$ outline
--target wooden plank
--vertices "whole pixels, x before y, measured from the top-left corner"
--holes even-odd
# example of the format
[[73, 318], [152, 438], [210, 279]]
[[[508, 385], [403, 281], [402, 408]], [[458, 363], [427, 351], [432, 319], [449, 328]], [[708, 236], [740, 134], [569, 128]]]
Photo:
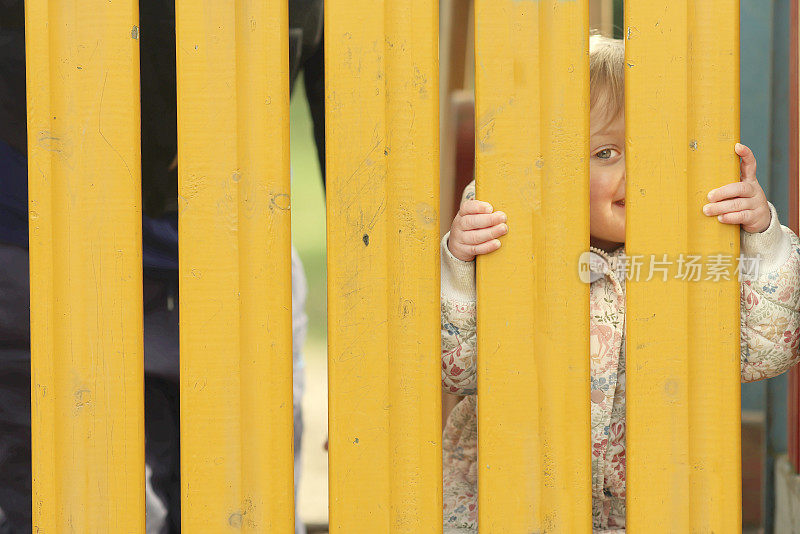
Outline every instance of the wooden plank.
[[[738, 531], [741, 527], [739, 368], [739, 283], [733, 272], [739, 252], [738, 227], [723, 225], [701, 213], [708, 191], [731, 181], [739, 172], [733, 145], [739, 139], [738, 64], [739, 10], [736, 0], [723, 0], [712, 2], [631, 2], [626, 4], [625, 23], [626, 54], [627, 254], [642, 260], [641, 275], [629, 280], [627, 290], [627, 529], [647, 532], [655, 523], [670, 531]], [[698, 254], [705, 268], [715, 253], [724, 255], [730, 263], [727, 281], [708, 279], [706, 269], [698, 282], [679, 277], [680, 258]], [[644, 276], [665, 257], [669, 263], [667, 275]]]
[[[696, 531], [728, 532], [741, 530], [741, 381], [740, 358], [740, 281], [733, 275], [729, 281], [704, 278], [689, 285], [687, 312], [688, 326], [689, 441], [690, 467], [689, 485], [692, 529]], [[739, 159], [732, 148], [740, 139], [739, 0], [711, 0], [691, 3], [689, 12], [688, 107], [687, 229], [689, 253], [702, 253], [709, 261], [717, 252], [732, 259], [730, 271], [732, 275], [739, 255], [740, 231], [738, 226], [725, 225], [701, 213], [709, 191], [736, 180], [740, 174]]]
[[113, 3], [34, 0], [26, 3], [26, 34], [31, 300], [33, 527], [36, 532], [144, 532], [144, 438], [142, 278], [140, 164], [138, 4], [134, 2]]
[[330, 0], [326, 6], [326, 122], [328, 183], [327, 208], [329, 343], [329, 440], [330, 532], [442, 532], [441, 448], [441, 343], [439, 326], [438, 113], [438, 4], [430, 0], [385, 0], [379, 3]]
[[176, 5], [177, 51], [180, 284], [182, 527], [189, 532], [224, 532], [234, 528], [250, 532], [293, 532], [292, 352], [289, 165], [288, 5], [284, 2], [178, 1]]
[[440, 293], [439, 224], [438, 22], [438, 0], [387, 0], [385, 15], [386, 41], [387, 180], [386, 184], [388, 315], [389, 355], [389, 433], [391, 456], [390, 533], [442, 532], [442, 526], [441, 373]]
[[479, 520], [481, 532], [591, 531], [591, 488], [588, 336], [573, 334], [589, 330], [588, 285], [579, 282], [576, 260], [589, 246], [588, 136], [589, 132], [588, 85], [588, 2], [548, 2], [480, 0], [476, 4], [476, 197], [507, 213], [510, 230], [500, 251], [478, 258], [478, 454]]

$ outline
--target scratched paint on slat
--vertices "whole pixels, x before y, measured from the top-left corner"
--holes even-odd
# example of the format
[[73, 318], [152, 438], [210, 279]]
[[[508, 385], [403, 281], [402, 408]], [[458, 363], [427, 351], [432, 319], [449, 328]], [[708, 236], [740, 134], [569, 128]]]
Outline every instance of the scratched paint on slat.
[[365, 2], [331, 0], [326, 3], [326, 98], [328, 291], [329, 440], [330, 528], [332, 532], [440, 532], [442, 528], [441, 471], [439, 291], [438, 226], [438, 126], [437, 3], [430, 0]]
[[224, 532], [233, 528], [251, 532], [293, 532], [292, 353], [288, 124], [288, 5], [284, 2], [180, 2], [176, 3], [180, 220], [179, 224], [181, 307], [181, 471], [183, 529], [192, 532]]
[[336, 2], [328, 0], [325, 5], [327, 228], [328, 271], [329, 491], [329, 522], [331, 532], [341, 533], [386, 531], [389, 524], [390, 463], [389, 458], [388, 368], [386, 355], [389, 345], [387, 322], [388, 305], [386, 287], [387, 258], [386, 247], [387, 226], [385, 213], [386, 161], [386, 119], [384, 77], [386, 73], [383, 50], [385, 38], [382, 3]]
[[138, 41], [130, 36], [138, 21], [137, 3], [64, 2], [26, 1], [26, 33], [31, 295], [33, 527], [36, 532], [144, 532], [144, 458], [141, 215], [140, 199], [139, 56]]
[[437, 533], [442, 531], [441, 382], [439, 280], [439, 217], [438, 30], [438, 2], [434, 0], [387, 0], [385, 11], [387, 170], [386, 195], [388, 274], [389, 396], [390, 400], [389, 435], [391, 445], [390, 531], [394, 533], [419, 532]]

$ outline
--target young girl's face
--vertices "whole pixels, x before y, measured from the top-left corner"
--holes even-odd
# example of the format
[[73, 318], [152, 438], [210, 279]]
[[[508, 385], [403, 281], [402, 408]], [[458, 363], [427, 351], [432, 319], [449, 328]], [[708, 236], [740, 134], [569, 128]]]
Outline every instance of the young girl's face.
[[612, 251], [625, 241], [625, 143], [624, 116], [621, 114], [612, 121], [600, 116], [593, 110], [590, 116], [590, 226], [591, 245], [606, 251]]

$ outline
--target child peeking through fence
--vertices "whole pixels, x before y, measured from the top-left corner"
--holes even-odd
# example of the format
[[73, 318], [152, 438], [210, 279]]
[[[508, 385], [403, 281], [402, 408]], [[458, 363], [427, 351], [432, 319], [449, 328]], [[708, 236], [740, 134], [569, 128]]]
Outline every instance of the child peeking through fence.
[[[590, 283], [590, 344], [591, 356], [592, 517], [594, 532], [625, 532], [625, 353], [624, 330], [625, 275], [619, 277], [618, 268], [625, 249], [625, 144], [623, 70], [624, 46], [622, 41], [592, 35], [590, 42], [590, 217], [591, 248], [605, 264], [602, 276]], [[513, 224], [503, 212], [475, 198], [474, 182], [465, 189], [461, 206], [441, 244], [442, 268], [441, 305], [443, 384], [447, 392], [466, 396], [449, 414], [443, 437], [444, 498], [444, 533], [477, 532], [476, 313], [475, 256], [495, 252], [501, 245], [500, 239]], [[759, 259], [757, 274], [741, 281], [741, 381], [748, 382], [775, 376], [791, 368], [799, 360], [798, 341], [800, 334], [800, 239], [780, 223], [756, 178], [756, 158], [748, 147], [738, 144], [731, 148], [741, 159], [741, 179], [710, 191], [703, 212], [725, 224], [740, 224], [741, 255]]]

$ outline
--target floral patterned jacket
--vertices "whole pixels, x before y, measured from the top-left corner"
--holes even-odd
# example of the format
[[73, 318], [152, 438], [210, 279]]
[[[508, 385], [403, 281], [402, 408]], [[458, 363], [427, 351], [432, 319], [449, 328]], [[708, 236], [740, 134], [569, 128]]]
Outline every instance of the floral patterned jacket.
[[[619, 263], [624, 256], [624, 245], [611, 253], [593, 249], [603, 277], [591, 282], [590, 297], [591, 404], [593, 527], [595, 532], [625, 532], [625, 276], [617, 277]], [[474, 262], [464, 262], [452, 256], [447, 247], [448, 233], [441, 242], [442, 274], [441, 304], [442, 354], [442, 379], [445, 392], [466, 396], [453, 410], [446, 423], [443, 438], [444, 496], [444, 533], [473, 533], [477, 531], [476, 310]], [[741, 380], [748, 382], [775, 376], [789, 369], [799, 360], [798, 341], [800, 334], [800, 240], [787, 228], [780, 225], [774, 207], [770, 204], [772, 218], [769, 228], [758, 235], [741, 231], [741, 253], [746, 256], [762, 255], [756, 279], [744, 279], [741, 286]]]

